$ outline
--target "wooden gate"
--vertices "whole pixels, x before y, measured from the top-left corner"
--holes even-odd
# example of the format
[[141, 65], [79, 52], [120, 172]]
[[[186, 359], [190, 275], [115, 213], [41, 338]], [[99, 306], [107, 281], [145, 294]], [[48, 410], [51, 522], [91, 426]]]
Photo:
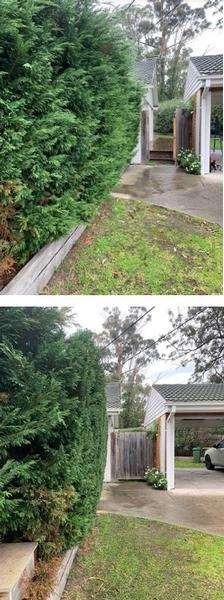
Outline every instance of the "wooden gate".
[[146, 432], [128, 432], [116, 431], [111, 433], [111, 474], [112, 480], [126, 480], [143, 479], [145, 470], [148, 466], [153, 467], [153, 441], [148, 437]]
[[187, 114], [181, 109], [177, 109], [174, 114], [173, 129], [173, 158], [176, 162], [178, 152], [179, 152], [180, 148], [187, 149], [192, 149], [193, 143], [193, 113]]

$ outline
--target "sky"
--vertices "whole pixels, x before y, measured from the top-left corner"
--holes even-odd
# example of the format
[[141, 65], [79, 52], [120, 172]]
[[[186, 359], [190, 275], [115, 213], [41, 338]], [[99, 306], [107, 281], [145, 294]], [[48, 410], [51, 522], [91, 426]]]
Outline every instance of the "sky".
[[[10, 304], [13, 306], [46, 306], [69, 307], [74, 317], [73, 322], [66, 331], [69, 336], [77, 330], [75, 323], [78, 323], [82, 329], [88, 329], [97, 333], [101, 332], [104, 319], [104, 307], [118, 307], [124, 316], [131, 306], [143, 306], [147, 310], [155, 306], [151, 314], [152, 318], [150, 323], [145, 326], [144, 321], [141, 330], [143, 337], [149, 337], [155, 340], [169, 332], [172, 327], [168, 313], [171, 309], [175, 316], [180, 311], [185, 317], [189, 306], [195, 306], [199, 307], [208, 306], [208, 301], [206, 296], [111, 296], [58, 296], [56, 297], [40, 295], [41, 296], [28, 296], [24, 297], [16, 296], [11, 297]], [[167, 360], [159, 360], [152, 363], [144, 371], [146, 383], [150, 385], [157, 383], [187, 383], [190, 379], [194, 371], [193, 364], [189, 363], [186, 367], [182, 367], [178, 361]], [[220, 297], [214, 295], [209, 298], [209, 306], [220, 306]], [[0, 296], [0, 306], [7, 306], [8, 302], [6, 296]], [[168, 351], [164, 342], [159, 348], [168, 358]]]
[[[214, 54], [223, 53], [223, 31], [216, 29], [209, 29], [202, 33], [189, 43], [190, 49], [192, 47], [193, 55]], [[205, 4], [205, 0], [187, 0], [189, 5], [193, 8], [203, 7]], [[111, 2], [114, 6], [119, 4], [119, 6], [128, 4], [128, 0], [111, 0]], [[214, 18], [212, 10], [207, 11], [207, 16], [210, 21], [215, 24], [216, 19]], [[146, 0], [136, 0], [136, 5], [144, 5], [147, 3]], [[102, 3], [106, 2], [107, 0], [101, 0]], [[110, 4], [110, 0], [108, 0], [108, 5]]]
[[[145, 337], [149, 337], [155, 339], [168, 332], [171, 328], [168, 313], [170, 307], [176, 314], [178, 309], [177, 305], [162, 304], [154, 303], [152, 298], [148, 297], [143, 297], [119, 296], [117, 297], [109, 296], [107, 297], [95, 297], [91, 299], [88, 297], [76, 298], [73, 310], [77, 316], [77, 320], [82, 328], [88, 328], [98, 333], [101, 331], [104, 318], [104, 307], [110, 307], [118, 306], [124, 316], [128, 311], [129, 307], [134, 306], [144, 306], [147, 310], [152, 307], [155, 306], [151, 314], [151, 321], [145, 325], [143, 319], [143, 325], [141, 329], [141, 334]], [[176, 361], [162, 360], [153, 362], [147, 369], [144, 369], [145, 382], [150, 385], [154, 383], [187, 383], [193, 372], [193, 365], [191, 364], [184, 368]], [[183, 314], [187, 314], [187, 307], [182, 305], [181, 310]], [[162, 351], [166, 352], [165, 344], [159, 346]], [[70, 332], [75, 331], [76, 326], [70, 328]]]

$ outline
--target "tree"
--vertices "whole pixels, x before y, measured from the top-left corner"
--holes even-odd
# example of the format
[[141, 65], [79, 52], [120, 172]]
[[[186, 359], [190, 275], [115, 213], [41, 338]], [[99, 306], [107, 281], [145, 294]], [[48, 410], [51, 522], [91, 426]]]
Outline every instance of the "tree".
[[104, 373], [101, 365], [99, 352], [92, 340], [92, 334], [84, 330], [66, 338], [64, 331], [65, 314], [58, 309], [2, 308], [0, 312], [0, 527], [0, 538], [4, 541], [23, 540], [39, 542], [42, 557], [58, 554], [81, 539], [90, 524], [96, 508], [101, 490], [105, 459], [106, 435], [106, 406]]
[[187, 60], [186, 46], [199, 32], [208, 27], [209, 24], [206, 18], [205, 8], [191, 8], [188, 3], [181, 0], [148, 0], [146, 6], [141, 8], [137, 6], [131, 6], [129, 16], [127, 11], [119, 11], [122, 25], [130, 39], [134, 40], [137, 45], [138, 53], [141, 44], [142, 48], [142, 55], [147, 56], [153, 55], [157, 57], [157, 65], [159, 88], [159, 94], [160, 100], [177, 97], [177, 94], [183, 91], [178, 80], [179, 73], [182, 79]]
[[[130, 307], [127, 314], [123, 317], [121, 311], [116, 307], [112, 309], [105, 308], [105, 319], [102, 333], [96, 336], [96, 340], [102, 350], [102, 358], [105, 370], [109, 374], [110, 378], [115, 378], [121, 381], [123, 410], [122, 411], [122, 425], [126, 427], [133, 427], [142, 425], [146, 397], [149, 391], [149, 386], [144, 383], [145, 376], [140, 369], [159, 357], [155, 345], [152, 349], [148, 346], [154, 341], [150, 338], [146, 338], [141, 334], [142, 326], [150, 323], [151, 319], [150, 313], [137, 323], [133, 325], [132, 324], [146, 312], [146, 307]], [[121, 333], [126, 329], [125, 333]], [[110, 345], [104, 349], [108, 344]]]
[[216, 382], [224, 382], [224, 307], [207, 307], [203, 309], [194, 307], [188, 309], [188, 318], [192, 317], [192, 321], [184, 325], [186, 317], [179, 312], [178, 316], [174, 316], [171, 312], [170, 318], [172, 327], [180, 326], [177, 332], [171, 335], [169, 342], [172, 348], [170, 355], [171, 358], [180, 359], [182, 365], [186, 366], [189, 362], [193, 362], [194, 366], [194, 381], [199, 382], [205, 380]]
[[208, 9], [213, 9], [213, 14], [216, 18], [217, 19], [216, 23], [216, 27], [218, 28], [222, 28], [223, 24], [223, 0], [208, 0], [205, 5], [205, 8]]

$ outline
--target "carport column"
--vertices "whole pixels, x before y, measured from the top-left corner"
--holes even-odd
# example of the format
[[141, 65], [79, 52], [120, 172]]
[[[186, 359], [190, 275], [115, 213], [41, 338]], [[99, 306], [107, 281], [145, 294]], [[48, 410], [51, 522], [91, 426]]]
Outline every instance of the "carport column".
[[201, 161], [201, 174], [204, 175], [210, 173], [210, 141], [211, 119], [211, 91], [209, 91], [210, 82], [206, 80], [206, 84], [201, 98], [201, 143], [200, 147]]
[[106, 482], [110, 482], [111, 480], [111, 432], [113, 431], [113, 427], [112, 416], [108, 416], [108, 430], [107, 445], [107, 449], [106, 464], [104, 474], [104, 481]]
[[166, 426], [166, 475], [168, 483], [168, 490], [174, 489], [175, 485], [175, 412], [171, 412], [167, 417]]

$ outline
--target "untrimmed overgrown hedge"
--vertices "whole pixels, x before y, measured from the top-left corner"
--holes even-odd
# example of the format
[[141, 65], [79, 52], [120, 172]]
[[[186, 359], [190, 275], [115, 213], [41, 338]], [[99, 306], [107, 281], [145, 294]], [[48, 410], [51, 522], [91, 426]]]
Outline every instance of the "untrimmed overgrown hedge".
[[159, 108], [155, 114], [155, 131], [162, 134], [173, 134], [173, 121], [175, 110], [178, 108], [185, 108], [186, 111], [190, 111], [190, 105], [185, 103], [182, 99], [178, 98], [166, 101], [160, 103]]
[[24, 540], [39, 541], [42, 558], [57, 554], [79, 541], [89, 526], [95, 512], [101, 488], [105, 461], [106, 429], [105, 383], [98, 350], [95, 346], [88, 331], [81, 331], [66, 339], [63, 329], [64, 315], [58, 309], [32, 308], [1, 308], [0, 313], [0, 542]]
[[122, 169], [129, 161], [137, 139], [141, 91], [131, 76], [133, 57], [121, 31], [107, 14], [97, 11], [92, 0], [4, 0], [0, 5], [0, 38], [1, 54], [0, 89], [0, 261], [5, 261], [5, 268], [11, 268], [9, 256], [22, 264], [47, 241], [67, 232], [73, 224], [89, 218], [100, 201], [105, 198], [116, 182]]

